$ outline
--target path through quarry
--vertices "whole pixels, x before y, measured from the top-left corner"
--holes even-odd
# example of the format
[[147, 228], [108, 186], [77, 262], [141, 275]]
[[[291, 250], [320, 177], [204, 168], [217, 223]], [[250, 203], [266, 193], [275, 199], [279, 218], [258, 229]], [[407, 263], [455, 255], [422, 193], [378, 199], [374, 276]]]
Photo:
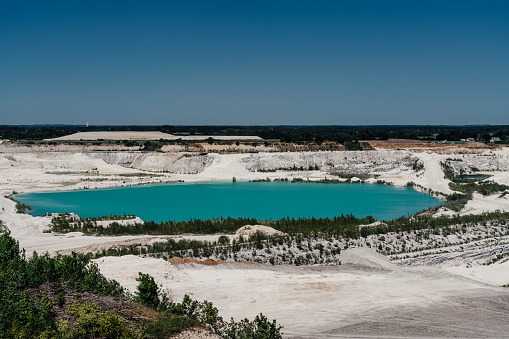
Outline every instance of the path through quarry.
[[435, 191], [441, 192], [447, 194], [452, 194], [453, 192], [448, 186], [449, 181], [444, 177], [444, 173], [441, 167], [440, 162], [445, 160], [448, 156], [447, 155], [441, 156], [434, 154], [424, 153], [420, 153], [415, 155], [420, 158], [424, 163], [425, 171], [423, 176], [426, 183], [428, 187]]

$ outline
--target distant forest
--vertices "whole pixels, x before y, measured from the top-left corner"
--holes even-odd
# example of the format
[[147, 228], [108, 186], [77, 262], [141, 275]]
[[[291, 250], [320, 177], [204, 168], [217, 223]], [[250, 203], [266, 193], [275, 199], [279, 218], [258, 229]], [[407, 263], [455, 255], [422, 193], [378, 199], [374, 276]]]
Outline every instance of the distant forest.
[[509, 125], [483, 125], [461, 126], [390, 126], [386, 125], [378, 126], [172, 126], [168, 125], [158, 126], [92, 126], [88, 127], [80, 125], [43, 125], [7, 126], [0, 126], [0, 139], [19, 140], [39, 140], [59, 137], [78, 132], [93, 131], [159, 131], [172, 134], [193, 135], [209, 135], [213, 136], [236, 135], [242, 136], [253, 135], [270, 140], [279, 140], [283, 142], [314, 142], [321, 143], [325, 141], [332, 141], [343, 143], [348, 141], [369, 140], [386, 140], [390, 138], [423, 140], [424, 141], [457, 141], [468, 138], [474, 138], [478, 141], [488, 142], [492, 137], [499, 137], [503, 143], [509, 143]]

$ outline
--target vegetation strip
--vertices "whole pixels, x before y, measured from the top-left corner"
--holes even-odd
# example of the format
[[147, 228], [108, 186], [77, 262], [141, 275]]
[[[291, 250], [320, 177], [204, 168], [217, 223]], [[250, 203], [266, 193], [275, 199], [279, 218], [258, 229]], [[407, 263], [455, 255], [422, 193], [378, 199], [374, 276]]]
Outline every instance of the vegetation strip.
[[[255, 135], [267, 140], [280, 140], [284, 142], [309, 142], [313, 141], [319, 144], [326, 141], [332, 141], [343, 143], [348, 147], [347, 143], [353, 143], [352, 148], [359, 147], [355, 140], [386, 140], [390, 138], [429, 141], [458, 141], [472, 137], [485, 142], [490, 142], [493, 137], [497, 137], [501, 140], [496, 143], [509, 143], [509, 125], [451, 126], [397, 126], [391, 125], [353, 126], [343, 126], [339, 125], [333, 126], [170, 126], [166, 125], [160, 126], [91, 126], [65, 125], [63, 126], [0, 126], [0, 138], [12, 140], [40, 140], [65, 136], [76, 132], [111, 131], [158, 131], [171, 134], [223, 136], [227, 135], [248, 136]], [[109, 143], [110, 141], [104, 140], [100, 143]], [[45, 143], [55, 143], [52, 141], [45, 141]]]
[[[507, 225], [509, 218], [509, 212], [494, 212], [475, 215], [433, 217], [433, 213], [428, 212], [409, 217], [404, 217], [384, 222], [377, 222], [371, 217], [358, 219], [352, 216], [342, 216], [330, 219], [283, 219], [275, 221], [259, 221], [255, 219], [231, 218], [211, 220], [193, 220], [186, 222], [178, 222], [179, 227], [173, 228], [174, 222], [157, 224], [153, 223], [126, 226], [112, 225], [113, 229], [101, 228], [84, 224], [76, 224], [67, 231], [86, 231], [90, 234], [99, 234], [90, 231], [97, 230], [108, 230], [109, 234], [146, 234], [150, 230], [154, 234], [172, 233], [177, 234], [193, 233], [190, 229], [199, 230], [202, 234], [221, 233], [230, 233], [247, 224], [264, 224], [287, 234], [281, 235], [268, 235], [262, 232], [257, 232], [248, 237], [238, 236], [232, 239], [224, 235], [218, 237], [217, 241], [180, 240], [170, 239], [148, 245], [135, 244], [111, 247], [92, 254], [96, 258], [104, 256], [145, 255], [167, 259], [173, 257], [213, 258], [217, 260], [250, 261], [274, 265], [289, 264], [300, 266], [312, 264], [331, 265], [339, 265], [341, 250], [351, 245], [374, 246], [381, 253], [392, 255], [417, 250], [434, 249], [443, 245], [432, 240], [439, 235], [445, 237], [451, 234], [464, 234], [466, 229], [475, 225]], [[407, 247], [404, 240], [399, 240], [402, 234], [411, 235], [422, 243], [428, 243], [432, 246]], [[390, 234], [397, 235], [398, 250], [386, 243], [385, 239]], [[507, 232], [497, 229], [496, 233], [503, 237]]]

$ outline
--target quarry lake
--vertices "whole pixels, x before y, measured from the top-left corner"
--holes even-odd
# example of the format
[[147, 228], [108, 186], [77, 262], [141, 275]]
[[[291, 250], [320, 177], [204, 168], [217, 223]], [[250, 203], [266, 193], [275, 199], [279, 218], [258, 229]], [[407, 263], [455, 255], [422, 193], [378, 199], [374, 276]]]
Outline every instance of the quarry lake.
[[134, 214], [145, 220], [163, 221], [170, 220], [209, 219], [219, 217], [251, 217], [261, 219], [277, 219], [289, 217], [331, 217], [343, 214], [352, 214], [358, 217], [371, 215], [380, 220], [386, 220], [415, 213], [426, 208], [438, 205], [441, 201], [429, 195], [415, 191], [409, 188], [377, 184], [347, 183], [257, 182], [201, 182], [173, 184], [149, 185], [87, 190], [32, 193], [16, 195], [16, 199], [32, 207], [30, 215], [42, 215], [46, 213], [56, 213], [73, 212], [82, 217], [94, 217], [115, 214]]

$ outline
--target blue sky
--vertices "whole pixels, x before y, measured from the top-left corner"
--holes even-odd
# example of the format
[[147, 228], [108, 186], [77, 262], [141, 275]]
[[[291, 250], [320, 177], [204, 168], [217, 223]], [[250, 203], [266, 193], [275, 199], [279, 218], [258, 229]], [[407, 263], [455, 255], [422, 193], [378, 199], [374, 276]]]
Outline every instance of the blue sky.
[[0, 124], [83, 123], [127, 125], [188, 124], [192, 125], [219, 124], [261, 125], [292, 124], [509, 124], [509, 1], [333, 1], [97, 1], [69, 1], [57, 2], [1, 1], [0, 7]]

